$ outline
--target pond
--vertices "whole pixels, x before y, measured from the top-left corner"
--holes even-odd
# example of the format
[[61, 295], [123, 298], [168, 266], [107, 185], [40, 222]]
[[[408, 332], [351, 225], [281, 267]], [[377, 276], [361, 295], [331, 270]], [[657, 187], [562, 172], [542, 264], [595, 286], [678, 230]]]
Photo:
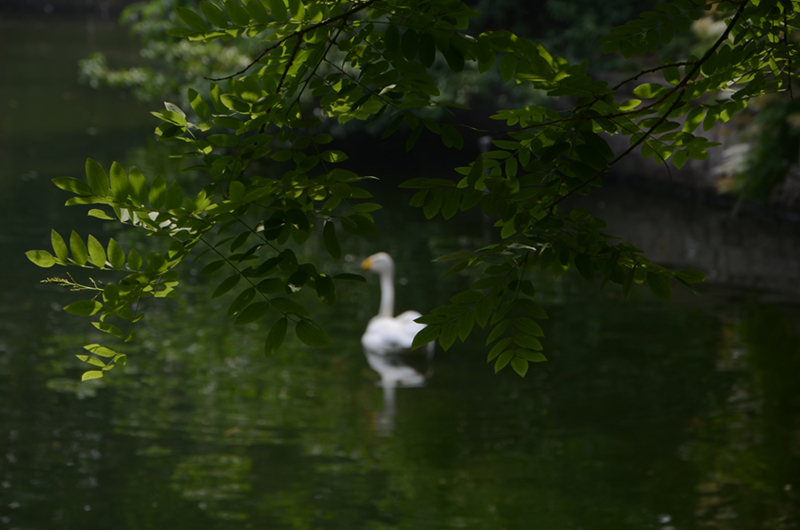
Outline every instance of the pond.
[[[97, 49], [132, 58], [135, 48], [113, 24], [88, 21], [6, 20], [0, 24], [0, 174], [0, 245], [3, 286], [0, 302], [0, 528], [66, 528], [485, 529], [572, 528], [577, 529], [800, 528], [800, 486], [800, 226], [767, 216], [738, 218], [693, 200], [612, 186], [584, 205], [663, 264], [704, 269], [710, 278], [699, 296], [676, 290], [673, 303], [661, 303], [642, 287], [624, 301], [618, 288], [601, 289], [570, 272], [557, 281], [536, 276], [537, 297], [551, 316], [545, 327], [548, 362], [533, 365], [524, 380], [509, 370], [493, 375], [481, 335], [436, 354], [422, 387], [384, 388], [362, 352], [359, 337], [379, 304], [377, 278], [342, 288], [335, 308], [313, 307], [334, 342], [330, 350], [312, 350], [291, 339], [276, 357], [263, 358], [264, 325], [233, 327], [224, 314], [230, 299], [210, 300], [198, 267], [184, 272], [182, 297], [152, 306], [129, 353], [128, 366], [97, 382], [78, 383], [83, 368], [74, 356], [93, 337], [87, 324], [60, 311], [75, 296], [36, 282], [55, 273], [35, 268], [24, 257], [25, 250], [47, 247], [51, 228], [120, 236], [78, 208], [62, 208], [66, 196], [49, 183], [52, 177], [81, 175], [85, 157], [159, 169], [147, 109], [112, 91], [93, 91], [76, 83], [76, 60]], [[365, 256], [382, 249], [394, 255], [398, 271], [398, 309], [429, 310], [470, 282], [467, 276], [441, 282], [446, 266], [430, 263], [438, 254], [481, 245], [485, 238], [482, 220], [463, 216], [448, 224], [426, 224], [420, 212], [403, 207], [409, 198], [377, 182], [370, 189], [387, 207], [374, 217], [383, 231], [377, 240], [346, 240], [346, 259], [334, 267], [353, 272]], [[389, 171], [388, 181], [439, 168], [420, 160]], [[312, 240], [306, 252], [321, 252]]]

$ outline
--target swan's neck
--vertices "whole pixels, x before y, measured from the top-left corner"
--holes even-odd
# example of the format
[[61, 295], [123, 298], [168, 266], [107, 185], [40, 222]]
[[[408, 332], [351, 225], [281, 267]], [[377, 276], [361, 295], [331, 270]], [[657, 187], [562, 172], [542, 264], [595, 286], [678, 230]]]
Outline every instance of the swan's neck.
[[392, 318], [394, 311], [394, 294], [393, 271], [387, 271], [380, 274], [381, 300], [378, 316]]

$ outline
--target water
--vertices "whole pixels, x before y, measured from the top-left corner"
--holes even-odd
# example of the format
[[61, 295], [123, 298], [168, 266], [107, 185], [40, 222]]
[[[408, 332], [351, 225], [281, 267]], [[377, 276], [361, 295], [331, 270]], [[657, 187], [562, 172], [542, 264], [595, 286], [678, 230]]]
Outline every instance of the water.
[[[3, 289], [0, 300], [0, 528], [27, 528], [526, 529], [798, 528], [800, 475], [800, 372], [797, 226], [768, 219], [730, 220], [724, 212], [677, 199], [613, 189], [602, 198], [601, 216], [665, 263], [717, 271], [701, 297], [676, 291], [674, 303], [662, 304], [641, 288], [624, 302], [617, 289], [598, 290], [572, 273], [555, 282], [539, 276], [534, 282], [551, 319], [545, 327], [549, 363], [534, 365], [524, 380], [507, 370], [492, 376], [480, 335], [437, 355], [426, 386], [385, 393], [361, 351], [359, 337], [378, 302], [377, 281], [343, 286], [335, 309], [313, 306], [335, 346], [315, 352], [290, 339], [282, 353], [267, 360], [260, 353], [267, 328], [258, 324], [235, 329], [224, 316], [228, 299], [209, 300], [196, 269], [185, 271], [185, 297], [153, 306], [129, 355], [129, 366], [96, 383], [76, 383], [83, 368], [74, 356], [92, 337], [85, 324], [58, 309], [75, 298], [35, 282], [52, 273], [29, 266], [22, 252], [47, 246], [50, 227], [105, 233], [105, 225], [87, 220], [80, 209], [62, 209], [63, 194], [49, 183], [50, 177], [81, 174], [84, 157], [150, 164], [155, 155], [146, 138], [152, 125], [145, 111], [113, 92], [92, 92], [75, 84], [74, 61], [98, 46], [114, 48], [123, 57], [133, 49], [111, 26], [81, 22], [5, 21], [0, 34], [2, 64], [9, 65], [0, 84], [0, 200]], [[465, 216], [453, 223], [432, 226], [400, 206], [407, 199], [375, 185], [373, 191], [389, 205], [375, 216], [384, 233], [378, 240], [346, 241], [348, 260], [336, 266], [351, 271], [364, 256], [383, 249], [395, 255], [399, 277], [397, 309], [430, 310], [470, 279], [438, 280], [445, 268], [429, 264], [434, 256], [482, 242], [482, 222]], [[754, 258], [745, 252], [755, 240], [760, 247]], [[649, 231], [645, 219], [663, 220]]]

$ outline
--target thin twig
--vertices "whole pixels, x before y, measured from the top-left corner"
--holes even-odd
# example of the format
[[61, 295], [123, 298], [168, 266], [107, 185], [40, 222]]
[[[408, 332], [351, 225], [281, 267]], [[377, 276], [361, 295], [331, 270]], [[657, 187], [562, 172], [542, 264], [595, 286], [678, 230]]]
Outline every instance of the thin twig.
[[670, 107], [664, 115], [654, 124], [633, 144], [625, 151], [614, 159], [603, 169], [599, 171], [596, 175], [582, 183], [549, 205], [544, 209], [550, 211], [547, 215], [552, 215], [554, 207], [573, 195], [579, 190], [593, 182], [603, 174], [612, 166], [618, 162], [647, 140], [657, 128], [663, 124], [668, 118], [670, 114], [682, 104], [682, 99], [688, 83], [698, 72], [701, 67], [715, 51], [728, 37], [731, 31], [742, 14], [749, 0], [745, 0], [740, 6], [727, 28], [715, 43], [707, 51], [701, 59], [697, 61], [691, 71], [685, 75], [681, 81], [672, 92], [673, 94], [680, 90], [681, 94]]
[[[290, 39], [296, 36], [301, 37], [306, 34], [319, 28], [325, 26], [342, 19], [346, 19], [355, 13], [368, 7], [379, 0], [369, 0], [340, 15], [330, 18], [308, 27], [294, 32], [268, 47], [260, 54], [254, 60], [241, 70], [233, 74], [218, 78], [204, 78], [210, 81], [220, 81], [229, 79], [235, 77], [244, 73], [261, 60], [265, 56], [277, 48]], [[299, 42], [303, 39], [299, 39]]]

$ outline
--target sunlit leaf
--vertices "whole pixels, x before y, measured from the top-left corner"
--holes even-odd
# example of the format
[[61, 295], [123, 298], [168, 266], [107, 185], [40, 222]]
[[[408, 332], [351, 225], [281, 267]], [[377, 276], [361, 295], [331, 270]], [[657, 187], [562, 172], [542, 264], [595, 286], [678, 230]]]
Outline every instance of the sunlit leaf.
[[111, 263], [112, 267], [119, 270], [124, 266], [125, 262], [125, 254], [123, 250], [115, 240], [112, 237], [109, 242], [108, 249], [108, 261]]
[[81, 379], [82, 381], [86, 381], [94, 379], [98, 379], [103, 377], [103, 371], [99, 371], [93, 370], [92, 371], [88, 371], [83, 373]]
[[163, 177], [159, 175], [154, 180], [150, 188], [149, 199], [150, 206], [155, 210], [159, 210], [166, 204], [167, 198], [167, 190], [166, 183]]
[[104, 197], [108, 195], [109, 189], [109, 179], [102, 167], [95, 161], [90, 158], [86, 162], [86, 171], [88, 182], [93, 194], [99, 197]]
[[105, 266], [106, 258], [106, 254], [105, 249], [101, 243], [91, 234], [88, 239], [88, 247], [89, 261], [97, 267], [102, 268]]
[[73, 230], [70, 237], [70, 248], [73, 260], [79, 265], [84, 265], [88, 259], [88, 251], [86, 245], [78, 234]]
[[102, 304], [95, 300], [82, 300], [68, 305], [62, 309], [70, 314], [80, 316], [90, 316], [95, 314], [102, 309]]
[[41, 250], [32, 250], [25, 253], [29, 260], [38, 266], [43, 268], [47, 268], [52, 267], [55, 263], [55, 259], [49, 252]]
[[53, 229], [51, 232], [51, 244], [55, 253], [56, 259], [66, 262], [69, 257], [69, 252], [66, 243], [62, 237], [58, 232]]

